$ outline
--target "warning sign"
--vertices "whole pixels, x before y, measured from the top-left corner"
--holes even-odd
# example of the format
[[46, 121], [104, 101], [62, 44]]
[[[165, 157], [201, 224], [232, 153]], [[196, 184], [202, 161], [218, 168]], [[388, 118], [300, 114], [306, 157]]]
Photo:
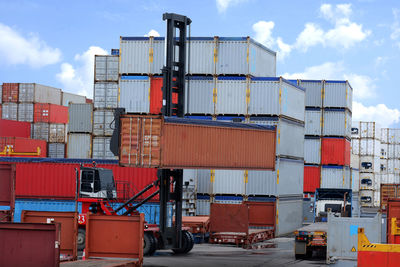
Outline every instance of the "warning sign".
[[351, 250], [351, 252], [356, 252], [356, 250], [354, 246], [353, 246]]

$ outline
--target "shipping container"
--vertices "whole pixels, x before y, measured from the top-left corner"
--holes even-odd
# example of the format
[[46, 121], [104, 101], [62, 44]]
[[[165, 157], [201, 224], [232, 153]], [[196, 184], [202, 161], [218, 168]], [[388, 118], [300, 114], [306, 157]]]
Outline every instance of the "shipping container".
[[350, 167], [352, 168], [359, 169], [360, 167], [360, 157], [359, 155], [351, 154]]
[[119, 96], [118, 94], [119, 90], [118, 86], [118, 82], [96, 82], [94, 85], [94, 107], [97, 108], [117, 108], [118, 106], [118, 102]]
[[59, 105], [61, 104], [62, 93], [61, 89], [34, 83], [19, 83], [19, 103], [43, 103]]
[[4, 102], [12, 102], [17, 103], [18, 101], [18, 96], [19, 84], [17, 83], [3, 83], [2, 88], [2, 101], [4, 105]]
[[95, 110], [93, 113], [93, 135], [98, 136], [111, 136], [113, 132], [114, 126], [114, 114], [113, 110]]
[[380, 157], [381, 153], [381, 145], [380, 140], [375, 139], [371, 139], [361, 138], [360, 141], [360, 155], [363, 156], [376, 156]]
[[360, 180], [360, 184], [359, 188], [363, 190], [369, 189], [367, 190], [373, 190], [377, 181], [377, 174], [375, 173], [370, 173], [360, 172], [359, 178]]
[[344, 138], [338, 138], [322, 137], [322, 144], [321, 161], [323, 165], [343, 165], [350, 166], [350, 141]]
[[91, 104], [70, 104], [68, 110], [69, 108], [69, 113], [68, 132], [73, 133], [73, 132], [80, 133], [90, 133], [92, 132], [93, 110], [93, 105]]
[[380, 148], [380, 155], [381, 159], [388, 159], [388, 148], [389, 144], [381, 143]]
[[2, 94], [3, 96], [2, 89], [2, 84], [0, 84], [0, 104], [2, 104]]
[[372, 122], [360, 122], [360, 137], [363, 138], [371, 138], [380, 140], [381, 136], [381, 128], [379, 124], [380, 123]]
[[353, 197], [354, 197], [354, 193], [359, 191], [360, 185], [360, 171], [357, 169], [351, 168], [351, 188], [353, 193]]
[[353, 190], [352, 195], [352, 217], [360, 217], [360, 198], [359, 193], [358, 191], [354, 192]]
[[356, 121], [358, 122], [353, 121], [352, 123], [351, 134], [351, 138], [354, 139], [359, 139], [361, 137], [360, 122]]
[[399, 174], [382, 173], [381, 174], [381, 184], [389, 184], [398, 183], [400, 182], [400, 178]]
[[64, 124], [68, 123], [68, 107], [65, 107], [60, 105], [50, 104], [36, 103], [34, 106], [34, 122], [58, 123], [64, 123]]
[[309, 193], [315, 193], [316, 189], [321, 187], [320, 186], [321, 170], [320, 166], [310, 165], [305, 165], [304, 168], [304, 180], [303, 191]]
[[[244, 77], [218, 77], [216, 87], [216, 96], [215, 114], [222, 115], [243, 115], [247, 114], [247, 109], [246, 92], [248, 85], [248, 80]], [[249, 107], [250, 114], [255, 112], [255, 110]], [[265, 106], [269, 107], [271, 106], [264, 102]], [[259, 100], [264, 99], [269, 99], [267, 98], [258, 98]], [[277, 109], [276, 111], [278, 112], [281, 110]], [[278, 101], [276, 98], [274, 101]]]
[[2, 105], [0, 103], [0, 118], [2, 118]]
[[32, 126], [32, 138], [35, 139], [45, 140], [47, 143], [49, 140], [49, 124], [47, 123], [33, 123]]
[[381, 192], [380, 199], [380, 206], [382, 210], [387, 210], [388, 200], [391, 199], [400, 198], [400, 185], [395, 183], [387, 183], [385, 184], [381, 184], [380, 191]]
[[330, 81], [326, 80], [324, 83], [324, 93], [323, 106], [326, 108], [345, 108], [352, 111], [352, 98], [353, 90], [348, 81]]
[[[211, 115], [215, 113], [214, 102], [218, 99], [216, 94], [214, 98], [214, 93], [216, 86], [216, 78], [210, 77], [194, 76], [190, 76], [186, 78], [185, 95], [185, 114], [200, 114]], [[160, 109], [162, 102], [162, 93], [159, 97]], [[152, 94], [151, 100], [153, 100], [153, 96]], [[152, 86], [152, 92], [153, 90], [153, 84]]]
[[371, 156], [360, 156], [360, 172], [368, 172], [379, 173], [380, 171], [380, 159], [379, 157]]
[[319, 138], [307, 138], [305, 139], [304, 140], [304, 160], [306, 164], [318, 164], [318, 166], [321, 162], [321, 139]]
[[119, 56], [107, 55], [95, 55], [95, 69], [95, 81], [118, 81], [118, 74]]
[[245, 185], [244, 172], [246, 171], [240, 170], [214, 170], [214, 177], [210, 177], [213, 181], [212, 186], [213, 191], [209, 194], [222, 194], [245, 195]]
[[111, 49], [111, 55], [115, 56], [119, 56], [119, 49]]
[[95, 137], [94, 136], [93, 141], [92, 150], [93, 148], [92, 154], [92, 158], [95, 159], [117, 159], [117, 158], [110, 150], [110, 143], [111, 137]]
[[[386, 169], [388, 173], [392, 173], [399, 174], [400, 170], [400, 159], [389, 159], [385, 162], [387, 162], [387, 167]], [[382, 159], [381, 161], [381, 166], [382, 164]], [[381, 167], [381, 172], [383, 171]]]
[[197, 194], [196, 205], [196, 216], [207, 215], [207, 216], [210, 215], [210, 196]]
[[17, 121], [18, 117], [18, 105], [17, 103], [13, 103], [9, 102], [7, 103], [3, 103], [2, 106], [2, 119], [8, 120], [12, 120]]
[[381, 131], [381, 139], [382, 143], [395, 144], [400, 144], [400, 129], [390, 128], [382, 128]]
[[379, 207], [380, 205], [380, 192], [378, 191], [374, 191], [374, 205], [375, 207]]
[[242, 204], [243, 202], [243, 198], [242, 196], [238, 196], [222, 195], [216, 195], [214, 198], [214, 202], [212, 203], [223, 204]]
[[49, 143], [48, 146], [48, 157], [51, 158], [65, 158], [65, 143]]
[[65, 143], [67, 134], [66, 131], [66, 125], [64, 124], [49, 124], [49, 138], [48, 142], [53, 143]]
[[346, 137], [350, 139], [351, 137], [351, 113], [346, 110], [342, 109], [325, 109], [323, 115], [323, 136], [342, 136]]
[[71, 93], [66, 92], [62, 92], [62, 100], [61, 105], [68, 107], [70, 103], [81, 104], [87, 103], [86, 102], [86, 97], [84, 96]]
[[19, 137], [0, 137], [0, 156], [11, 157], [47, 157], [47, 146], [45, 141]]
[[351, 153], [356, 155], [360, 155], [360, 139], [353, 139], [352, 137], [351, 142]]
[[360, 190], [359, 195], [360, 193], [360, 206], [363, 207], [371, 207], [373, 206], [373, 202], [374, 192], [373, 190]]
[[[295, 85], [292, 83], [282, 78], [271, 78], [260, 77], [256, 78], [251, 78], [250, 91], [248, 92], [248, 85], [245, 91], [246, 93], [242, 98], [245, 105], [248, 100], [247, 91], [250, 97], [248, 107], [248, 114], [255, 115], [280, 115], [300, 121], [304, 121], [305, 117], [305, 89]], [[218, 86], [217, 84], [218, 96], [218, 101], [220, 98]], [[217, 108], [218, 106], [218, 102], [217, 100]]]
[[302, 216], [303, 200], [302, 196], [297, 197], [292, 197], [294, 198], [288, 197], [289, 198], [281, 197], [276, 201], [277, 210], [277, 215], [276, 236], [278, 236], [293, 233], [294, 231], [302, 226]]
[[19, 104], [18, 105], [18, 121], [33, 122], [34, 118], [34, 104], [30, 103], [21, 103]]
[[249, 169], [274, 169], [275, 162], [276, 131], [275, 127], [213, 121], [173, 118], [164, 118], [157, 116], [145, 116], [125, 115], [121, 117], [121, 129], [120, 164], [124, 166], [132, 166], [167, 168], [196, 168]]
[[85, 159], [91, 158], [91, 135], [89, 134], [75, 133], [69, 133], [68, 135], [67, 152], [67, 158], [72, 158]]
[[321, 175], [321, 188], [338, 188], [349, 189], [351, 188], [350, 179], [351, 179], [350, 168], [345, 166], [322, 166]]
[[133, 113], [149, 113], [150, 109], [150, 78], [147, 76], [121, 76], [120, 82], [119, 84], [120, 88], [120, 92], [118, 106], [126, 109], [126, 112]]
[[162, 93], [163, 79], [164, 78], [155, 76], [157, 77], [151, 76], [153, 77], [150, 77], [150, 114], [161, 114], [162, 102]]
[[192, 179], [196, 185], [196, 189], [197, 193], [204, 194], [208, 194], [213, 191], [212, 190], [211, 183], [211, 178], [215, 178], [214, 177], [215, 170], [194, 169], [185, 169], [183, 173], [184, 173], [184, 180], [188, 181], [186, 180]]
[[322, 110], [318, 108], [314, 108], [314, 109], [307, 108], [305, 112], [305, 135], [316, 136], [321, 136], [322, 132], [321, 126], [322, 124]]
[[315, 107], [322, 108], [322, 98], [323, 86], [323, 81], [319, 80], [299, 80], [299, 86], [306, 89], [305, 106], [308, 107]]
[[6, 120], [0, 119], [0, 136], [3, 137], [17, 137], [30, 138], [31, 134], [31, 124], [27, 122], [19, 122], [10, 120]]

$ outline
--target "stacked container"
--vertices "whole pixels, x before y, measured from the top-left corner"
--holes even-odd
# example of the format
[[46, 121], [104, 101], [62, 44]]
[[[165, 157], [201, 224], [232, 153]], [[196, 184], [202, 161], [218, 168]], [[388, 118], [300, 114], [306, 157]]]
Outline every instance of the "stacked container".
[[110, 142], [113, 129], [114, 111], [118, 106], [119, 92], [119, 87], [118, 83], [119, 77], [118, 71], [119, 65], [119, 55], [95, 55], [95, 60], [94, 95], [93, 127], [92, 152], [92, 159], [115, 159], [115, 157], [110, 150]]
[[380, 196], [379, 192], [381, 180], [381, 169], [386, 171], [388, 160], [381, 159], [381, 129], [378, 123], [374, 122], [353, 122], [352, 127], [352, 164], [354, 167], [359, 169], [359, 186], [360, 206], [379, 206]]
[[93, 110], [93, 104], [76, 104], [70, 103], [69, 106], [68, 138], [67, 151], [67, 158], [79, 158], [84, 159], [91, 158], [92, 136]]

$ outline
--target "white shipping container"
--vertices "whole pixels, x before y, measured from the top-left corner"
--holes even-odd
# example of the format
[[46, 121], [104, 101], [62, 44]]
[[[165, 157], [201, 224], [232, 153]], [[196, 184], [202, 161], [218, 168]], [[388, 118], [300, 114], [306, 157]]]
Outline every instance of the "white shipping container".
[[21, 103], [19, 104], [18, 105], [18, 121], [33, 122], [34, 118], [34, 104], [30, 103]]
[[304, 140], [304, 160], [306, 164], [317, 164], [319, 165], [321, 161], [321, 142], [320, 138], [317, 138], [311, 139], [308, 138]]
[[375, 191], [374, 194], [374, 205], [375, 207], [379, 207], [380, 205], [380, 193], [379, 191]]
[[350, 168], [345, 166], [322, 166], [321, 175], [321, 188], [339, 188], [350, 189], [351, 187], [350, 181], [351, 177], [350, 172]]
[[399, 183], [399, 178], [400, 178], [399, 174], [387, 173], [382, 173], [381, 176], [381, 184], [388, 184]]
[[49, 124], [47, 123], [33, 123], [32, 126], [33, 126], [32, 129], [33, 135], [32, 133], [32, 138], [35, 139], [45, 140], [47, 143], [49, 140]]
[[118, 81], [118, 77], [119, 71], [118, 73], [119, 61], [119, 56], [105, 55], [95, 55], [95, 81]]
[[379, 124], [375, 122], [360, 122], [360, 137], [363, 138], [371, 138], [380, 140], [381, 138], [381, 128]]
[[351, 153], [356, 155], [360, 155], [360, 139], [351, 139]]
[[93, 140], [93, 146], [92, 158], [95, 159], [117, 159], [117, 158], [110, 150], [110, 143], [111, 137], [94, 137]]
[[[322, 111], [319, 109], [315, 109], [309, 110], [311, 109], [306, 109], [305, 114], [305, 135], [317, 136], [321, 136], [322, 132], [321, 126], [322, 122]], [[307, 90], [306, 93], [307, 95]]]
[[61, 105], [69, 107], [69, 103], [82, 104], [86, 103], [86, 97], [84, 96], [79, 95], [66, 92], [62, 92], [62, 101]]
[[367, 207], [372, 207], [374, 203], [373, 199], [374, 197], [374, 191], [372, 190], [360, 190], [359, 195], [360, 193], [360, 206]]
[[185, 114], [200, 114], [211, 115], [215, 113], [214, 103], [213, 99], [213, 95], [216, 82], [216, 78], [209, 77], [193, 76], [189, 76], [186, 81], [185, 92]]
[[388, 159], [387, 162], [387, 172], [390, 173], [399, 174], [400, 172], [400, 160], [398, 159]]
[[51, 158], [64, 158], [65, 156], [65, 143], [49, 143], [48, 146], [48, 157]]
[[117, 108], [118, 106], [118, 83], [116, 82], [96, 82], [94, 85], [94, 107], [97, 108]]
[[381, 143], [381, 152], [380, 157], [383, 159], [388, 159], [388, 148], [389, 144]]
[[351, 154], [351, 160], [350, 167], [355, 169], [359, 169], [360, 167], [360, 157], [359, 155]]
[[49, 138], [48, 142], [53, 143], [65, 143], [67, 134], [66, 132], [66, 128], [65, 124], [49, 124]]
[[322, 108], [322, 99], [323, 85], [323, 81], [319, 80], [299, 80], [299, 86], [300, 86], [306, 89], [305, 106], [308, 107], [315, 107]]
[[2, 106], [2, 119], [11, 120], [18, 120], [18, 105], [17, 103], [13, 103], [9, 102], [11, 103], [3, 103]]
[[396, 128], [382, 128], [381, 131], [381, 137], [382, 143], [396, 144], [400, 144], [400, 129]]
[[303, 200], [302, 196], [298, 197], [290, 198], [286, 198], [279, 197], [276, 203], [277, 209], [277, 214], [279, 214], [277, 223], [276, 228], [276, 236], [283, 235], [290, 233], [292, 233], [297, 229], [301, 227], [303, 222]]
[[323, 115], [323, 136], [344, 136], [350, 138], [351, 136], [351, 113], [346, 110], [342, 109], [325, 109]]
[[243, 195], [245, 194], [244, 171], [242, 170], [215, 170], [215, 177], [212, 184], [213, 189], [212, 194], [228, 194]]
[[87, 159], [91, 158], [91, 135], [89, 134], [77, 133], [69, 133], [68, 135], [67, 152], [67, 158]]
[[352, 98], [353, 90], [348, 81], [324, 81], [324, 93], [323, 106], [329, 108], [346, 108], [352, 112]]
[[119, 98], [118, 107], [125, 108], [126, 112], [135, 113], [150, 113], [150, 78], [147, 76], [123, 76], [120, 80], [119, 87], [120, 85], [120, 93]]
[[374, 189], [374, 186], [376, 182], [376, 177], [377, 173], [370, 173], [360, 172], [360, 190], [366, 190], [366, 189], [370, 190]]
[[386, 159], [382, 159], [381, 157], [380, 162], [380, 169], [381, 173], [388, 173], [388, 160]]
[[356, 121], [353, 121], [352, 123], [351, 134], [351, 138], [353, 139], [357, 139], [361, 137], [360, 126], [360, 122]]
[[360, 141], [360, 155], [363, 156], [373, 156], [380, 157], [381, 153], [381, 145], [380, 140], [373, 139], [369, 139], [361, 138]]
[[113, 132], [114, 126], [114, 117], [113, 110], [95, 110], [93, 113], [93, 134], [96, 136], [111, 136]]
[[[236, 115], [243, 115], [247, 114], [246, 91], [248, 87], [248, 82], [245, 77], [218, 77], [216, 88], [217, 94], [216, 103], [215, 114], [223, 115], [227, 114]], [[255, 93], [256, 90], [252, 92]]]
[[19, 83], [19, 102], [28, 103], [47, 103], [59, 105], [61, 104], [61, 93], [62, 93], [61, 89], [56, 88], [35, 83]]
[[360, 183], [359, 185], [360, 179], [360, 173], [358, 169], [351, 168], [351, 188], [353, 193], [359, 191]]
[[374, 156], [360, 156], [360, 172], [366, 172], [379, 173], [380, 171], [380, 157]]
[[196, 216], [207, 215], [207, 216], [210, 215], [210, 196], [197, 195], [196, 204]]

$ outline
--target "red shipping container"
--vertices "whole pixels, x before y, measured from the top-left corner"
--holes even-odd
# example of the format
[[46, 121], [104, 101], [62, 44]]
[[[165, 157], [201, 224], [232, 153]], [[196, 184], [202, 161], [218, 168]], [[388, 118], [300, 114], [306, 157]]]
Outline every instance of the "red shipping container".
[[17, 83], [3, 83], [2, 90], [2, 101], [5, 102], [18, 102], [19, 88], [19, 84]]
[[322, 153], [321, 161], [322, 165], [341, 165], [350, 166], [350, 150], [351, 142], [344, 138], [337, 138], [323, 137], [322, 140]]
[[[150, 114], [152, 114], [156, 115], [161, 114], [162, 103], [163, 97], [162, 89], [163, 83], [163, 78], [161, 77], [151, 77], [150, 84], [151, 89], [150, 90]], [[178, 102], [176, 93], [173, 93], [173, 100], [172, 100], [175, 104]]]
[[86, 103], [90, 103], [90, 104], [94, 102], [92, 101], [94, 100], [86, 98]]
[[60, 123], [67, 124], [68, 122], [68, 107], [63, 106], [59, 105], [51, 104], [36, 103], [38, 104], [34, 104], [34, 122], [56, 123]]
[[13, 157], [47, 157], [47, 145], [46, 141], [42, 140], [38, 140], [26, 138], [16, 137], [0, 137], [0, 156]]
[[[2, 118], [2, 104], [0, 104], [0, 118]], [[0, 129], [1, 131], [1, 127]]]
[[[16, 197], [22, 198], [57, 199], [74, 199], [75, 195], [75, 168], [79, 168], [79, 164], [55, 163], [16, 163]], [[117, 198], [126, 200], [141, 190], [146, 186], [157, 179], [157, 170], [155, 169], [120, 167], [117, 165], [106, 164], [108, 165], [97, 165], [97, 167], [112, 169], [117, 187]], [[146, 197], [158, 189], [154, 188], [143, 194], [140, 200]], [[158, 201], [158, 195], [151, 200]]]
[[321, 175], [319, 166], [304, 166], [304, 177], [303, 188], [303, 192], [314, 193], [316, 189], [320, 187], [320, 175]]
[[0, 137], [17, 137], [30, 138], [31, 130], [31, 123], [27, 122], [14, 121], [10, 120], [6, 120], [0, 119]]

